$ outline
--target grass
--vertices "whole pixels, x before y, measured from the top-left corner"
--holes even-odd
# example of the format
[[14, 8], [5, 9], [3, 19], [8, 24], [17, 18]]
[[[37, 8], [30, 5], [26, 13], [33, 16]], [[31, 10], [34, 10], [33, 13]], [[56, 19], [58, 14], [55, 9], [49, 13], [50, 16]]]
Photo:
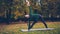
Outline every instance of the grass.
[[[5, 25], [1, 24], [0, 27], [0, 34], [60, 34], [60, 22], [47, 22], [49, 28], [55, 28], [55, 30], [47, 31], [39, 31], [27, 32], [21, 32], [21, 29], [26, 29], [27, 28], [27, 24], [26, 23], [24, 24], [19, 24], [21, 23], [17, 24], [13, 24], [7, 25], [3, 24]], [[44, 28], [44, 25], [41, 23], [36, 23], [33, 28]]]

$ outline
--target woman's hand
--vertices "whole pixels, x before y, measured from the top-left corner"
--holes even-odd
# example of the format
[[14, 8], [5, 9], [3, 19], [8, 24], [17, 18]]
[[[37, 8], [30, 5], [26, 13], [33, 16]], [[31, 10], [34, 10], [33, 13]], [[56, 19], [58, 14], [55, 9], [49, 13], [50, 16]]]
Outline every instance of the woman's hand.
[[27, 18], [31, 17], [29, 15], [25, 15], [26, 19]]

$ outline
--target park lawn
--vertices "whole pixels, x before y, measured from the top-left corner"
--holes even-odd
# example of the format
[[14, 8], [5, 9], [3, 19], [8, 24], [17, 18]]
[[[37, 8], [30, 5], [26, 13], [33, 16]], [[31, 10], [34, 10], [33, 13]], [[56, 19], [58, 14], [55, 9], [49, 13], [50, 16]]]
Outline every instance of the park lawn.
[[[15, 24], [5, 25], [0, 25], [0, 34], [60, 34], [60, 22], [47, 22], [49, 28], [56, 28], [54, 30], [48, 31], [38, 31], [26, 32], [22, 32], [21, 29], [26, 29], [27, 28], [27, 24], [25, 23], [20, 24], [19, 22], [19, 24]], [[43, 24], [39, 22], [40, 23], [36, 23], [33, 28], [44, 28], [44, 25]]]

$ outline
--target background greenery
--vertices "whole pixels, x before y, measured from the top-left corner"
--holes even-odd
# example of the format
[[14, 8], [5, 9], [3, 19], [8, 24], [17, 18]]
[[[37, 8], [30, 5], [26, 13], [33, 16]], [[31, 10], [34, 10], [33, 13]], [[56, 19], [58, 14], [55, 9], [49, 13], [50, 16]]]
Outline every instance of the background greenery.
[[[26, 11], [29, 15], [29, 11], [30, 11], [28, 6], [26, 4], [25, 0], [0, 0], [0, 17], [4, 17], [5, 18], [10, 17], [11, 18], [18, 19], [18, 17], [24, 17], [24, 12]], [[37, 9], [39, 14], [40, 14], [45, 18], [53, 17], [54, 18], [60, 18], [60, 1], [59, 3], [60, 0], [41, 0], [41, 3], [40, 1], [41, 5], [39, 5], [39, 3], [35, 0], [29, 0], [33, 11], [34, 13], [34, 9]]]

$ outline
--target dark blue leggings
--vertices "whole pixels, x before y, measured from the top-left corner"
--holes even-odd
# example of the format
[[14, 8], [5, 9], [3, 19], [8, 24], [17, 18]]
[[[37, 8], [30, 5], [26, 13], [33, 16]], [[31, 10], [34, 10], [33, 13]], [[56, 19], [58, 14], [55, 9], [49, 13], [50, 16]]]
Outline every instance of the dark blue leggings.
[[[33, 15], [29, 18], [34, 18], [32, 25], [29, 25], [28, 30], [32, 28], [33, 27], [36, 22], [37, 24], [38, 18], [40, 18], [45, 27], [48, 28], [46, 23], [42, 17], [42, 16], [38, 14], [39, 15]], [[35, 18], [35, 16], [36, 16], [36, 17]], [[30, 22], [29, 21], [29, 23], [30, 23]]]

